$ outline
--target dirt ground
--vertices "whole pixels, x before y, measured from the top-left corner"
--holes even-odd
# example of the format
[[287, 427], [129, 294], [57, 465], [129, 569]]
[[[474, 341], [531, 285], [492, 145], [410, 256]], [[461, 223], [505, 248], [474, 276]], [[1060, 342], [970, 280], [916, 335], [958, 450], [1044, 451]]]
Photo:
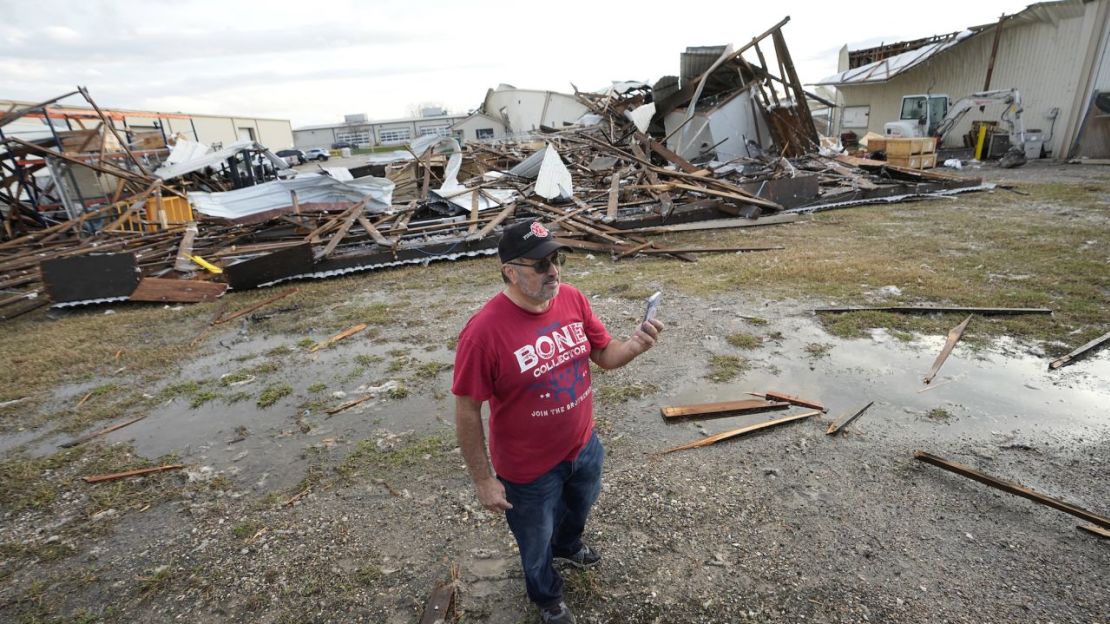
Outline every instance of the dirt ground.
[[[929, 391], [921, 380], [959, 316], [947, 315], [908, 329], [878, 326], [844, 338], [811, 310], [826, 304], [895, 301], [914, 284], [896, 283], [880, 270], [850, 286], [861, 293], [856, 300], [743, 284], [709, 290], [696, 286], [725, 279], [752, 255], [686, 265], [669, 259], [622, 261], [576, 254], [563, 279], [580, 286], [614, 334], [628, 333], [641, 311], [640, 292], [663, 288], [666, 331], [659, 346], [622, 370], [594, 373], [598, 430], [607, 448], [604, 488], [585, 537], [605, 558], [595, 571], [567, 571], [567, 601], [582, 622], [1044, 622], [1098, 624], [1110, 621], [1110, 541], [1077, 529], [1082, 520], [913, 460], [914, 450], [924, 450], [1024, 485], [1104, 516], [1110, 515], [1110, 350], [1051, 373], [1046, 361], [1107, 328], [1110, 297], [1110, 168], [1032, 165], [1019, 170], [977, 172], [1031, 193], [1052, 185], [1088, 189], [1074, 252], [1095, 260], [1076, 280], [1093, 289], [1091, 317], [1078, 303], [1067, 318], [1102, 318], [1102, 326], [1077, 326], [1056, 345], [977, 317], [970, 327], [996, 328], [990, 339], [959, 344]], [[539, 621], [525, 597], [515, 546], [503, 520], [478, 506], [454, 440], [450, 371], [455, 336], [466, 318], [500, 288], [494, 259], [482, 258], [299, 284], [300, 293], [202, 336], [197, 346], [153, 377], [126, 370], [127, 354], [104, 358], [94, 374], [54, 384], [28, 407], [3, 407], [0, 528], [0, 620], [15, 622], [418, 622], [429, 593], [456, 570], [458, 621], [503, 624]], [[892, 227], [911, 217], [942, 224], [971, 209], [1007, 216], [1018, 223], [1080, 208], [1029, 201], [1022, 195], [999, 190], [940, 201], [847, 209], [785, 227], [787, 234], [816, 247], [848, 246], [852, 219], [867, 218]], [[829, 413], [708, 447], [663, 455], [658, 451], [722, 431], [805, 410], [665, 424], [660, 406], [740, 399], [771, 389], [823, 401]], [[149, 341], [162, 330], [198, 336], [214, 306], [143, 311], [125, 307], [57, 312], [23, 322], [21, 331], [58, 333], [107, 319], [149, 324]], [[78, 477], [162, 462], [186, 468], [143, 478], [90, 486]], [[991, 235], [969, 229], [943, 233], [971, 266], [991, 261], [979, 244]], [[59, 451], [57, 444], [134, 414], [146, 418], [97, 440]], [[1031, 269], [1019, 257], [1007, 258], [1005, 295], [1019, 291]], [[311, 347], [361, 319], [373, 327], [328, 349]], [[873, 407], [838, 436], [825, 435], [826, 426], [874, 400]], [[283, 287], [231, 296], [230, 311], [280, 292]], [[845, 238], [806, 239], [815, 227], [840, 228]], [[68, 347], [77, 352], [97, 347], [98, 336], [87, 335]], [[327, 410], [370, 393], [376, 398], [334, 414]], [[66, 420], [103, 407], [102, 421]], [[945, 259], [920, 259], [937, 272]]]

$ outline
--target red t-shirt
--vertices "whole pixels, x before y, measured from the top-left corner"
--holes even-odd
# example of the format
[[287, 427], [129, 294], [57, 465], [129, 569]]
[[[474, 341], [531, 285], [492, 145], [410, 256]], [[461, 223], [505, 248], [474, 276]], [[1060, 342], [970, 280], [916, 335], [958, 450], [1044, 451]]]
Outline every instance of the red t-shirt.
[[498, 475], [510, 482], [528, 484], [564, 460], [573, 459], [589, 440], [593, 425], [592, 395], [589, 359], [592, 350], [605, 348], [611, 339], [604, 325], [593, 313], [587, 299], [574, 287], [561, 283], [558, 293], [545, 313], [534, 313], [520, 308], [502, 292], [492, 298], [468, 322], [460, 334], [457, 346], [452, 393], [481, 402], [490, 401], [489, 444], [492, 463]]

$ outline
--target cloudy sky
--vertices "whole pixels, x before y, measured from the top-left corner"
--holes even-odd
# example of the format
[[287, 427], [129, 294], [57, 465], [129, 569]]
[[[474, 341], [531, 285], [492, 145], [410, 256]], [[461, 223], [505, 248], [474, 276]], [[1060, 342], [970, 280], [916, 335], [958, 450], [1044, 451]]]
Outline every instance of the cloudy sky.
[[791, 19], [783, 31], [802, 80], [811, 83], [836, 72], [837, 51], [843, 44], [855, 48], [961, 30], [968, 26], [995, 22], [1001, 13], [1015, 13], [1029, 4], [1024, 0], [932, 0], [924, 10], [910, 5], [873, 0], [762, 2], [618, 2], [563, 0], [554, 3], [421, 0], [417, 2], [347, 1], [72, 0], [0, 0], [0, 99], [45, 100], [84, 84], [101, 106], [149, 110], [246, 115], [290, 119], [294, 126], [340, 121], [345, 113], [367, 113], [373, 120], [407, 116], [422, 103], [437, 103], [456, 113], [480, 106], [487, 89], [502, 83], [528, 88], [571, 91], [571, 83], [584, 90], [600, 89], [615, 80], [655, 80], [664, 74], [678, 74], [679, 53], [688, 45], [742, 44], [788, 15]]

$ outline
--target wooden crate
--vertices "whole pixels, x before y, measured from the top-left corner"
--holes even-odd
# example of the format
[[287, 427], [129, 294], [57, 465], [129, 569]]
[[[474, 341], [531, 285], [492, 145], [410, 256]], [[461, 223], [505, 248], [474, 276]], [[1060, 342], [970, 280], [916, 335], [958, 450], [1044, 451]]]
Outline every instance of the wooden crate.
[[906, 168], [917, 169], [923, 169], [934, 168], [936, 165], [936, 153], [897, 157], [890, 157], [888, 154], [887, 162], [892, 165]]
[[935, 137], [916, 137], [914, 138], [890, 138], [886, 139], [886, 153], [889, 158], [898, 158], [907, 157], [924, 154], [934, 153], [936, 141]]

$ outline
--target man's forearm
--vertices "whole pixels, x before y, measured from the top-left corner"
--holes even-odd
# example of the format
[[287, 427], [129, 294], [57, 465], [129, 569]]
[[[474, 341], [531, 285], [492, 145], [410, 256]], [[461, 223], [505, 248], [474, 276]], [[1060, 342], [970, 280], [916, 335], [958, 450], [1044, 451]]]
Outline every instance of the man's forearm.
[[457, 406], [456, 413], [456, 426], [457, 440], [469, 473], [473, 481], [477, 482], [481, 480], [491, 478], [493, 474], [486, 450], [485, 437], [481, 419], [480, 410], [473, 410], [468, 407]]
[[636, 345], [633, 344], [631, 340], [624, 340], [612, 339], [607, 347], [597, 355], [594, 361], [600, 368], [609, 370], [621, 367], [633, 360], [641, 351], [636, 349]]

